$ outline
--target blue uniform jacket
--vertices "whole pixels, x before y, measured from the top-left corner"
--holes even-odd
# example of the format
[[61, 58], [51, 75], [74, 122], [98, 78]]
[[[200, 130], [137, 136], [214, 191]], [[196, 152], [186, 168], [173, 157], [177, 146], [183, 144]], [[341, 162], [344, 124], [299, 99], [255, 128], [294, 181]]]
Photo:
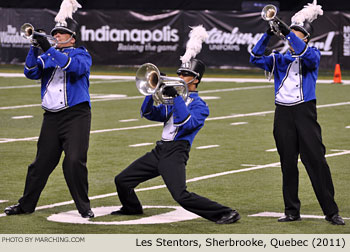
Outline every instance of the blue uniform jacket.
[[162, 140], [167, 141], [187, 140], [192, 145], [194, 138], [200, 129], [203, 127], [205, 119], [209, 116], [209, 109], [206, 103], [199, 97], [197, 92], [190, 92], [188, 99], [187, 98], [186, 104], [181, 96], [174, 97], [174, 105], [165, 105], [161, 104], [157, 106], [153, 106], [153, 100], [152, 96], [146, 96], [141, 107], [141, 115], [152, 121], [164, 122], [163, 134], [162, 135]]
[[274, 74], [275, 96], [275, 103], [281, 105], [290, 106], [316, 99], [315, 91], [319, 65], [320, 61], [320, 53], [318, 49], [314, 47], [310, 47], [292, 32], [290, 32], [286, 37], [289, 43], [294, 48], [294, 53], [288, 52], [284, 54], [280, 54], [279, 52], [274, 52], [269, 56], [264, 56], [264, 52], [271, 36], [265, 33], [255, 46], [251, 53], [250, 62], [263, 69]]
[[90, 69], [92, 62], [91, 57], [85, 48], [81, 47], [77, 48], [72, 47], [59, 49], [56, 49], [52, 47], [40, 56], [38, 54], [40, 50], [32, 45], [26, 59], [24, 71], [25, 76], [30, 79], [41, 79], [41, 92], [42, 106], [45, 110], [52, 111], [59, 111], [83, 102], [88, 102], [91, 107], [89, 92], [89, 81]]

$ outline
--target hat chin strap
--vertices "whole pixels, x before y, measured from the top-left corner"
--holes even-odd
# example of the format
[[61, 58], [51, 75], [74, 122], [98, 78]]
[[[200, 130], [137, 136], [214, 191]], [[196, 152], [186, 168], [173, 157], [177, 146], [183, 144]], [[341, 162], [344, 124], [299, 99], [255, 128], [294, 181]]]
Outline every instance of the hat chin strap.
[[71, 34], [70, 38], [65, 41], [57, 42], [57, 44], [64, 44], [68, 43], [72, 40], [73, 36], [73, 34]]
[[194, 82], [197, 78], [197, 76], [194, 76], [194, 78], [185, 84], [188, 85], [193, 83], [191, 82]]

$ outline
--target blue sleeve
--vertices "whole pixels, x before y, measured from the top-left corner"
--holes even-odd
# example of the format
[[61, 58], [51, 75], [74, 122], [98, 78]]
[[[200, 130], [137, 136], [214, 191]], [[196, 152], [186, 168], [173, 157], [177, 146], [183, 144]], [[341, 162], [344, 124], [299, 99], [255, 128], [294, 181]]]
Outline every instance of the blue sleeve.
[[173, 114], [174, 124], [175, 127], [178, 127], [182, 126], [182, 129], [189, 130], [189, 131], [195, 129], [204, 125], [205, 118], [206, 119], [209, 115], [209, 109], [207, 105], [203, 102], [195, 102], [192, 106], [192, 104], [188, 105], [191, 107], [187, 107], [182, 97], [181, 96], [177, 96], [174, 100], [174, 110]]
[[36, 80], [41, 78], [42, 72], [42, 67], [40, 63], [40, 60], [38, 60], [39, 48], [31, 46], [25, 61], [24, 73], [27, 78]]
[[62, 69], [69, 73], [73, 73], [79, 76], [83, 75], [89, 72], [92, 64], [92, 59], [90, 55], [86, 49], [84, 48], [79, 48], [75, 50], [76, 53], [70, 57], [68, 62], [64, 69]]
[[319, 50], [314, 47], [309, 47], [303, 40], [298, 37], [292, 32], [290, 32], [286, 37], [291, 46], [293, 47], [295, 54], [296, 55], [292, 57], [300, 57], [302, 58], [305, 65], [310, 69], [314, 69], [318, 68], [320, 61], [320, 54]]
[[161, 104], [155, 107], [153, 104], [153, 99], [152, 95], [147, 95], [149, 96], [146, 96], [141, 107], [141, 116], [147, 118], [148, 120], [155, 121], [164, 122], [166, 118], [167, 114], [167, 110], [165, 105]]
[[85, 74], [90, 71], [90, 68], [92, 64], [92, 62], [90, 54], [84, 49], [78, 48], [79, 52], [75, 52], [71, 54], [73, 56], [67, 56], [67, 55], [56, 50], [52, 47], [44, 53], [48, 56], [48, 60], [53, 62], [54, 65], [57, 65], [68, 73], [74, 74], [78, 76], [84, 75]]
[[271, 72], [273, 68], [273, 64], [274, 60], [273, 56], [265, 56], [264, 53], [271, 36], [266, 33], [264, 33], [260, 40], [257, 43], [254, 47], [251, 52], [250, 62], [258, 67], [270, 72]]

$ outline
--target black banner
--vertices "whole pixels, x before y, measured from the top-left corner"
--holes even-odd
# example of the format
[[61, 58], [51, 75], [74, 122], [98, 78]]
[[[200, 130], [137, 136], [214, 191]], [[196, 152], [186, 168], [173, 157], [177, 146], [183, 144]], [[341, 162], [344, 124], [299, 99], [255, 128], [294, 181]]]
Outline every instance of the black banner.
[[[198, 57], [211, 67], [246, 68], [254, 67], [249, 63], [250, 51], [267, 28], [267, 22], [261, 19], [260, 13], [253, 13], [226, 11], [164, 11], [138, 12], [126, 10], [91, 10], [87, 11], [78, 11], [74, 17], [80, 25], [80, 31], [78, 44], [86, 47], [92, 56], [94, 64], [129, 66], [140, 65], [146, 62], [151, 62], [160, 67], [165, 66], [178, 66], [180, 62], [179, 57], [184, 54], [190, 27], [202, 24], [208, 32], [209, 37], [203, 44], [202, 50]], [[21, 37], [19, 29], [22, 24], [27, 22], [32, 24], [36, 28], [44, 28], [48, 34], [54, 25], [54, 19], [56, 12], [45, 9], [12, 9], [0, 8], [0, 14], [2, 18], [0, 22], [0, 63], [23, 63], [30, 45], [29, 41]], [[309, 44], [318, 48], [321, 52], [321, 69], [333, 69], [336, 63], [341, 64], [342, 69], [350, 69], [350, 13], [344, 12], [324, 12], [324, 15], [313, 22], [314, 33]], [[268, 53], [274, 49], [284, 53], [288, 49], [288, 44], [278, 38], [274, 38], [270, 41]], [[290, 23], [290, 18], [295, 13], [287, 12], [281, 12], [277, 15], [287, 23]]]

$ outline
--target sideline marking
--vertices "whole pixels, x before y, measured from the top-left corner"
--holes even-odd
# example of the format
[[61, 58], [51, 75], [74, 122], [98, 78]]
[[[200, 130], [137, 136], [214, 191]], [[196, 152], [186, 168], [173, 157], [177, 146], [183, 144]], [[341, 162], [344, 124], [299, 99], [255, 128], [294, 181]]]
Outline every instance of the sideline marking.
[[350, 126], [346, 126], [345, 128], [349, 129], [350, 127]]
[[[273, 109], [272, 111], [267, 111], [257, 112], [242, 114], [235, 114], [227, 116], [211, 117], [207, 118], [206, 121], [219, 120], [237, 118], [251, 116], [263, 116], [265, 115], [274, 113]], [[163, 123], [157, 123], [155, 124], [151, 124], [136, 126], [121, 128], [114, 128], [110, 129], [96, 130], [90, 131], [90, 134], [99, 133], [118, 131], [130, 130], [135, 129], [149, 128], [154, 127], [163, 126]], [[34, 141], [38, 139], [37, 135], [36, 137], [32, 137], [15, 139], [2, 140], [0, 143], [4, 143], [22, 141]], [[350, 105], [350, 102], [342, 102], [340, 103], [318, 105], [317, 108], [335, 107], [336, 106]]]
[[4, 203], [9, 201], [8, 200], [0, 200], [0, 203]]
[[277, 148], [273, 148], [271, 149], [264, 150], [267, 152], [277, 152]]
[[248, 122], [237, 122], [229, 124], [234, 126], [238, 125], [241, 125], [248, 124]]
[[10, 117], [13, 119], [23, 119], [32, 118], [35, 116], [29, 115], [26, 115], [22, 116], [16, 116]]
[[[247, 216], [250, 217], [280, 217], [284, 216], [284, 213], [270, 212], [260, 212], [260, 213], [249, 215]], [[324, 219], [325, 217], [326, 216], [312, 215], [300, 215], [302, 219], [303, 218], [307, 218], [320, 219]], [[347, 220], [350, 219], [350, 218], [345, 217], [342, 218]]]
[[155, 143], [139, 143], [141, 144], [137, 144], [129, 145], [129, 147], [139, 147], [152, 145]]
[[197, 149], [206, 149], [219, 147], [221, 145], [208, 145], [206, 146], [199, 146], [195, 148]]
[[[127, 225], [150, 224], [159, 224], [176, 222], [190, 220], [195, 219], [201, 217], [184, 209], [180, 206], [143, 206], [144, 209], [151, 208], [159, 208], [174, 209], [174, 210], [166, 213], [145, 217], [132, 220], [118, 221], [94, 221], [94, 219], [82, 218], [76, 209], [74, 210], [51, 215], [46, 220], [57, 222], [66, 223], [83, 224], [106, 225]], [[95, 215], [95, 217], [99, 217], [107, 215], [110, 215], [111, 212], [121, 207], [122, 206], [109, 206], [105, 207], [91, 208]]]
[[[259, 165], [249, 168], [245, 168], [236, 170], [232, 170], [224, 172], [207, 175], [190, 179], [186, 180], [186, 183], [188, 183], [207, 179], [226, 175], [243, 172], [262, 169], [272, 167], [278, 167], [280, 166], [280, 162], [274, 162], [276, 163], [272, 163], [263, 165]], [[43, 209], [53, 208], [58, 206], [62, 206], [72, 204], [75, 202], [72, 200], [68, 201], [62, 202], [47, 205], [36, 207], [35, 211]], [[145, 188], [135, 189], [135, 192], [146, 191], [154, 190], [164, 188], [166, 188], [166, 185], [162, 184], [163, 185], [154, 186]], [[103, 198], [119, 195], [115, 192], [111, 193], [89, 197], [90, 201], [91, 200]], [[344, 150], [344, 151], [336, 153], [330, 154], [325, 155], [325, 157], [329, 157], [345, 155], [350, 154], [350, 150]], [[0, 214], [0, 218], [6, 216], [6, 214]], [[298, 161], [300, 162], [300, 158]]]

